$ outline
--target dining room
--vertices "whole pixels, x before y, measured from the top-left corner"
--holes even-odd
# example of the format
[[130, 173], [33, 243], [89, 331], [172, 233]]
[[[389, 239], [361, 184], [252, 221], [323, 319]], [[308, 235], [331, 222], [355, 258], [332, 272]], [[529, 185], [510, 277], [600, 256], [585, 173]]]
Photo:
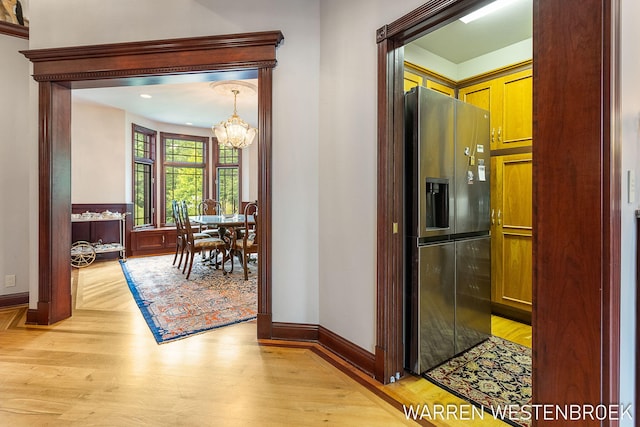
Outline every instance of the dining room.
[[[255, 129], [257, 122], [257, 80], [253, 72], [225, 72], [190, 77], [189, 82], [117, 88], [76, 89], [72, 91], [72, 214], [79, 218], [72, 222], [72, 242], [81, 242], [92, 258], [79, 268], [97, 261], [115, 262], [119, 259], [133, 295], [142, 308], [141, 297], [149, 269], [157, 272], [154, 285], [180, 284], [183, 294], [186, 287], [202, 286], [189, 297], [197, 308], [185, 310], [211, 318], [211, 312], [230, 311], [220, 322], [191, 320], [196, 331], [215, 325], [224, 325], [255, 318], [258, 268], [257, 231], [258, 199], [257, 195], [258, 153]], [[241, 141], [229, 131], [230, 136], [225, 141], [224, 128], [239, 122], [251, 136]], [[118, 222], [82, 221], [92, 215], [101, 216], [105, 211], [123, 216], [118, 234]], [[241, 302], [237, 306], [221, 308], [211, 301], [234, 299]], [[121, 244], [123, 250], [104, 253], [98, 248], [106, 245]], [[160, 338], [162, 329], [149, 324], [155, 337]], [[161, 295], [170, 307], [173, 297]], [[212, 288], [220, 293], [210, 294]]]

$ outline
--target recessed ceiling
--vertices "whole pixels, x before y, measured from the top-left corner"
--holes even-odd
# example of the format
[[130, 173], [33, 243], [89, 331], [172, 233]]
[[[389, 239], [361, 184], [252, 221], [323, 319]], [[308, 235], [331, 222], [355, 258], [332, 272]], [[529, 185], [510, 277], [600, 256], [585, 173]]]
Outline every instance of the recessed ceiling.
[[518, 0], [488, 15], [467, 24], [457, 20], [412, 42], [420, 47], [437, 55], [455, 64], [459, 64], [477, 57], [528, 39], [532, 38], [533, 18], [532, 0]]

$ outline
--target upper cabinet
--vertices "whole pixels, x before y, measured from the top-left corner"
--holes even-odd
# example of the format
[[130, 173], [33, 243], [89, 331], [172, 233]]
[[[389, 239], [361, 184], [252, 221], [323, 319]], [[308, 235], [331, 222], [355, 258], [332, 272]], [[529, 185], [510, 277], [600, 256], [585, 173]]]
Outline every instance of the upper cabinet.
[[491, 150], [511, 148], [527, 147], [532, 145], [532, 102], [533, 98], [532, 69], [530, 68], [459, 88], [459, 98], [464, 101], [473, 104], [490, 111], [491, 117]]
[[408, 92], [414, 87], [423, 85], [423, 77], [420, 75], [412, 72], [405, 69], [404, 74], [404, 92]]
[[423, 86], [449, 96], [455, 97], [455, 83], [427, 70], [409, 63], [405, 62], [404, 79], [404, 91], [406, 92], [416, 86]]

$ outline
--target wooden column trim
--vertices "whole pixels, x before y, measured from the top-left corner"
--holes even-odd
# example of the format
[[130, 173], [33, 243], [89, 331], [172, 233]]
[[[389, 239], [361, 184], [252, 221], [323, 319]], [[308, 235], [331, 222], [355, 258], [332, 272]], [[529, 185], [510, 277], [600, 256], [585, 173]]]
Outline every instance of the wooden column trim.
[[260, 68], [258, 75], [258, 103], [259, 107], [258, 126], [258, 159], [259, 163], [258, 190], [258, 228], [260, 235], [258, 243], [259, 247], [260, 259], [258, 266], [258, 301], [257, 334], [258, 338], [272, 338], [272, 303], [271, 274], [271, 181], [272, 159], [272, 68]]
[[[620, 177], [619, 140], [612, 137], [618, 130], [616, 89], [617, 55], [613, 35], [617, 30], [618, 0], [538, 0], [534, 5], [534, 132], [533, 159], [534, 223], [533, 398], [536, 403], [568, 404], [572, 403], [619, 404], [620, 224]], [[597, 421], [585, 421], [582, 425], [602, 425]], [[603, 425], [616, 426], [616, 420], [606, 420]]]
[[61, 251], [60, 248], [71, 248], [71, 229], [70, 216], [71, 210], [70, 187], [70, 150], [71, 96], [69, 88], [55, 83], [41, 82], [39, 86], [39, 243], [39, 277], [38, 313], [28, 310], [27, 321], [48, 324], [56, 322], [71, 315], [70, 271], [69, 250]]

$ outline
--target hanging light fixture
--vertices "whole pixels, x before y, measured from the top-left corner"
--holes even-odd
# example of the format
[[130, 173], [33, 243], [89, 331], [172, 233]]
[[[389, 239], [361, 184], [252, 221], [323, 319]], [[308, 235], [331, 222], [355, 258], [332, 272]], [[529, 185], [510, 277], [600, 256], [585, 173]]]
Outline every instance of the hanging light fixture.
[[234, 107], [233, 114], [229, 119], [211, 127], [221, 146], [230, 147], [238, 149], [244, 148], [250, 145], [256, 137], [257, 129], [252, 127], [243, 120], [237, 114], [237, 97], [240, 92], [240, 86], [247, 86], [241, 82], [227, 83], [221, 82], [223, 84], [211, 84], [212, 88], [222, 89], [221, 86], [226, 86], [229, 91], [233, 93], [234, 99]]

